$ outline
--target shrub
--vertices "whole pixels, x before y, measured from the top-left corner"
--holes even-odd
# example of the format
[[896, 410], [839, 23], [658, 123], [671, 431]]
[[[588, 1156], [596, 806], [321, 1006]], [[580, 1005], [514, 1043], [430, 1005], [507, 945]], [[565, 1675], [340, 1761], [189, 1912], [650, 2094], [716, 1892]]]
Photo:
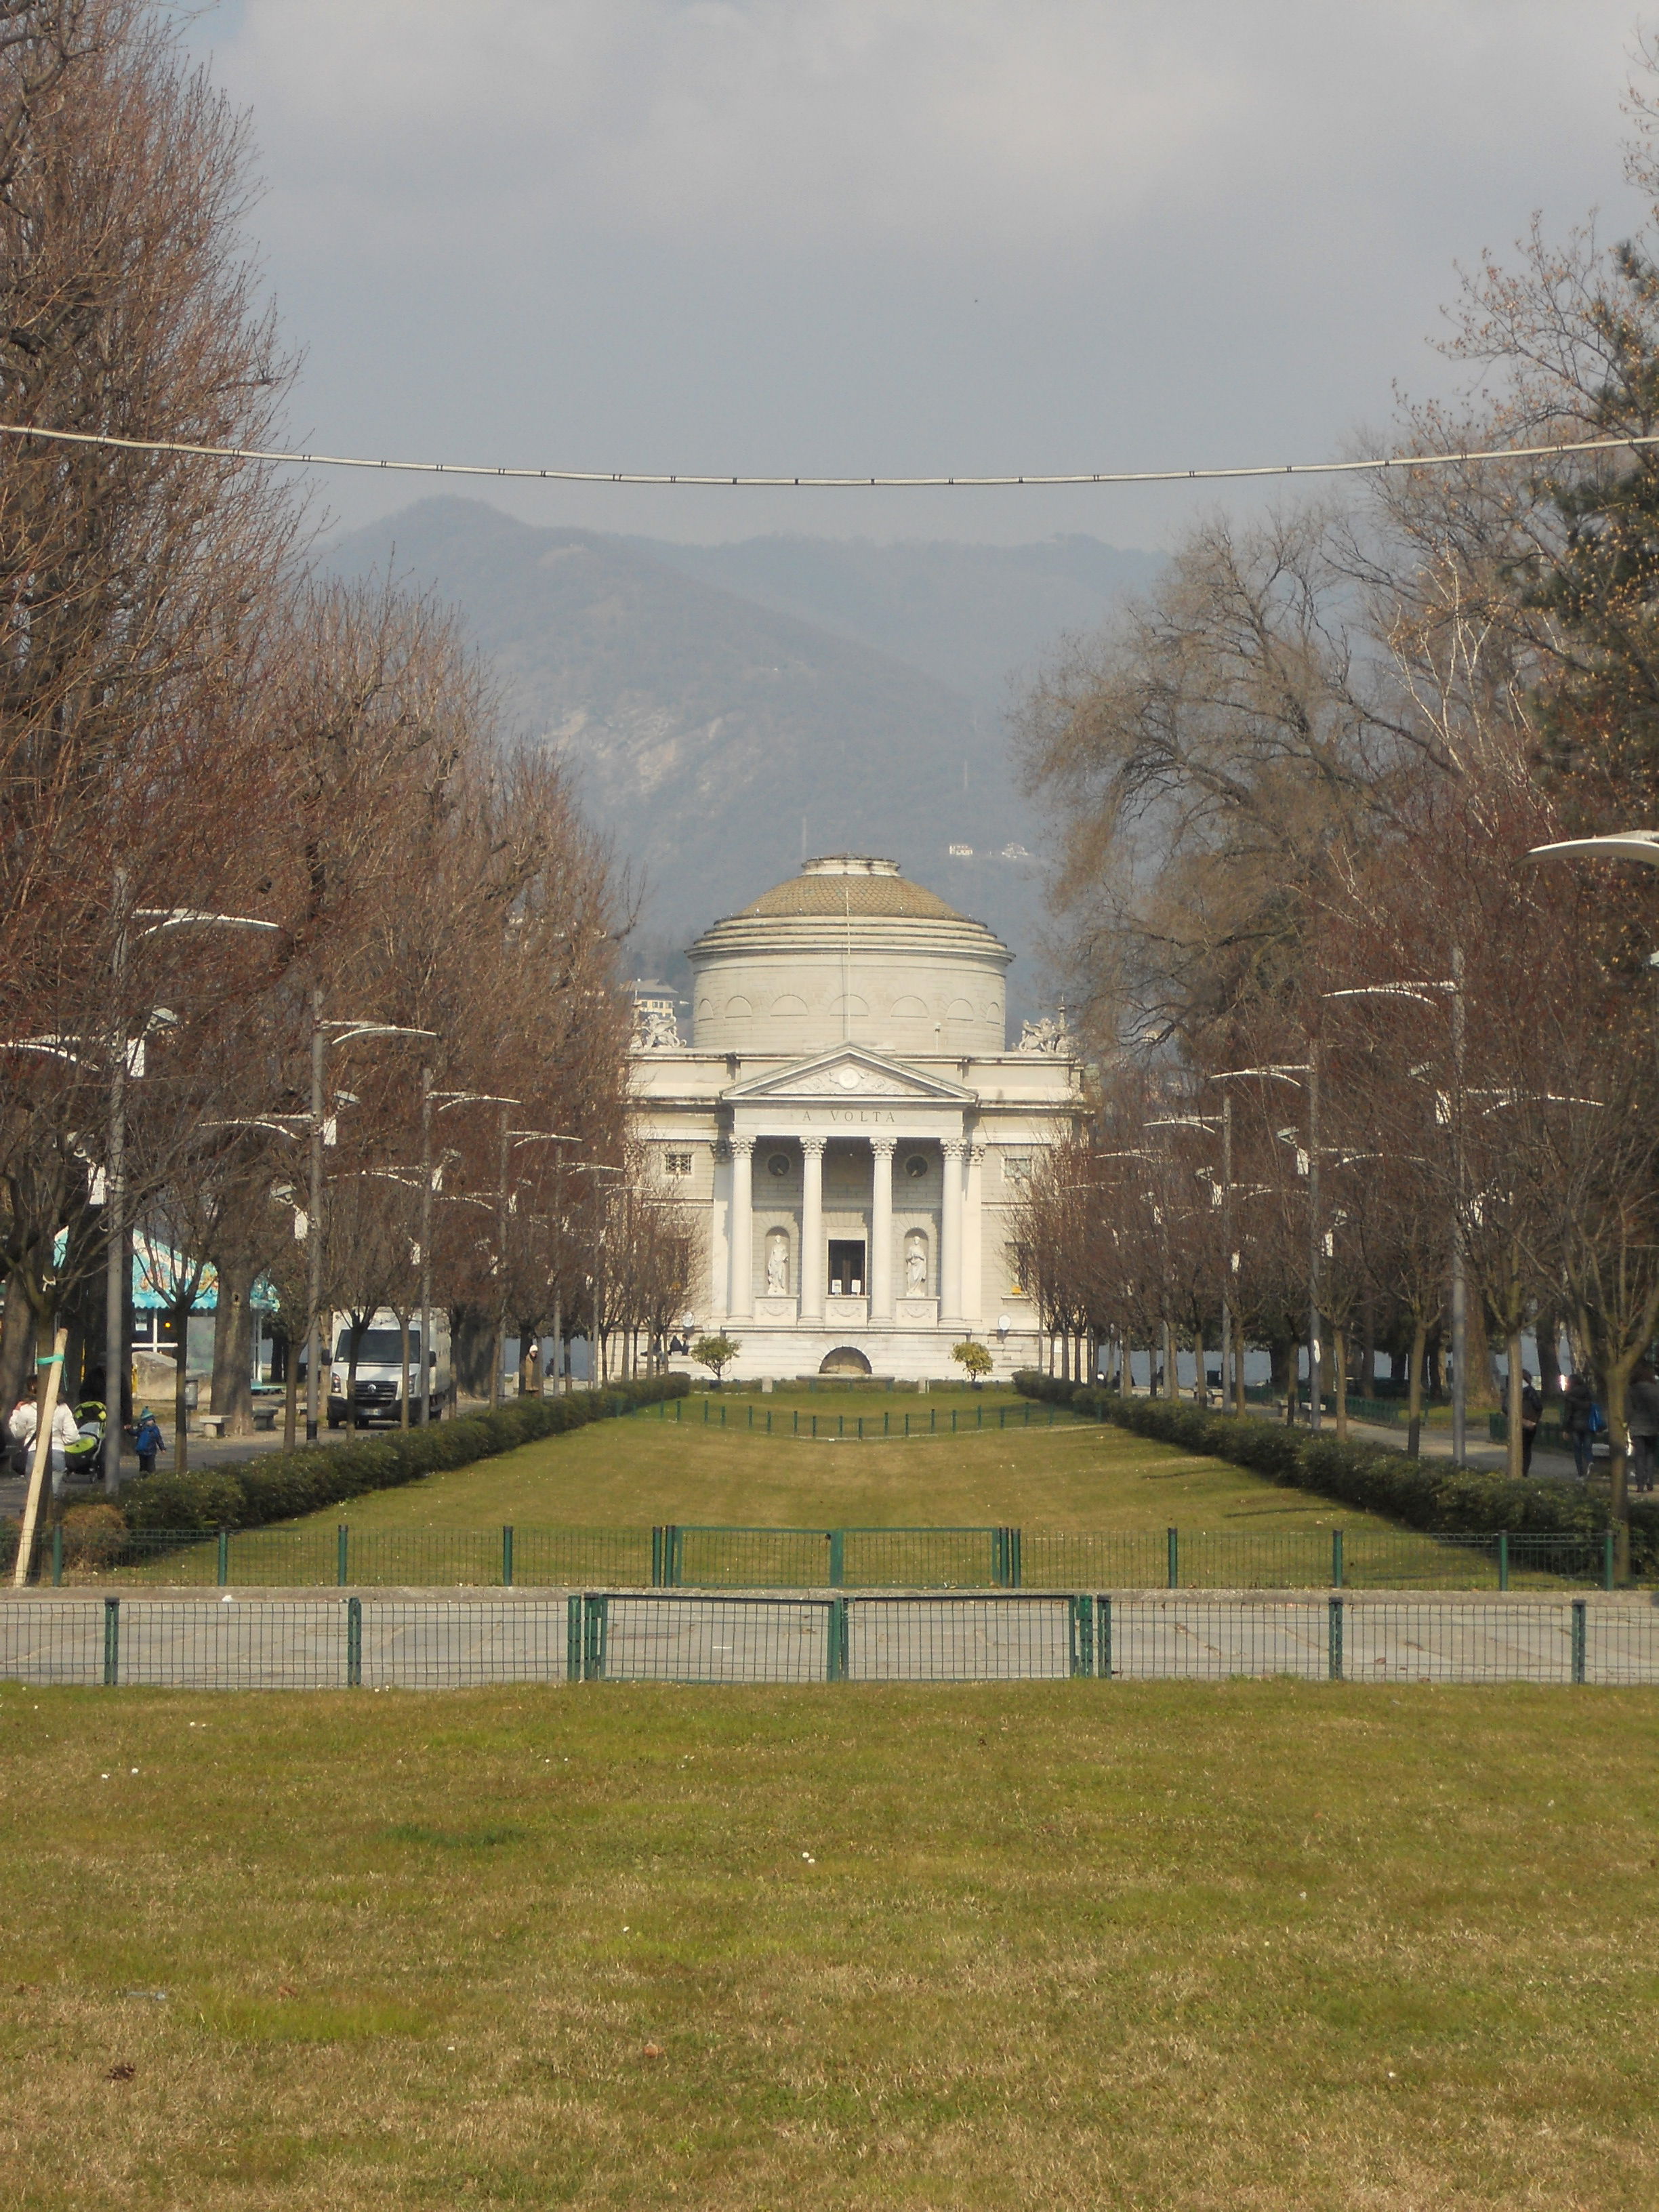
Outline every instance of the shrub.
[[673, 1374], [550, 1398], [523, 1397], [488, 1413], [373, 1437], [358, 1437], [335, 1446], [313, 1445], [190, 1474], [143, 1476], [123, 1486], [120, 1502], [124, 1524], [133, 1530], [184, 1533], [259, 1526], [298, 1516], [375, 1491], [414, 1482], [432, 1473], [456, 1468], [644, 1405], [686, 1394], [687, 1378]]
[[[1212, 1413], [1196, 1407], [1122, 1395], [1022, 1370], [1014, 1384], [1027, 1397], [1066, 1404], [1075, 1412], [1111, 1422], [1139, 1435], [1238, 1465], [1276, 1484], [1299, 1487], [1430, 1533], [1598, 1535], [1610, 1525], [1609, 1500], [1572, 1480], [1536, 1477], [1516, 1480], [1503, 1474], [1465, 1468], [1375, 1445], [1345, 1443], [1267, 1421]], [[1659, 1571], [1659, 1504], [1632, 1501], [1631, 1510], [1632, 1566], [1638, 1574]]]
[[65, 1564], [95, 1570], [109, 1566], [119, 1556], [129, 1534], [126, 1521], [118, 1506], [109, 1502], [87, 1502], [70, 1506], [62, 1516], [63, 1553]]

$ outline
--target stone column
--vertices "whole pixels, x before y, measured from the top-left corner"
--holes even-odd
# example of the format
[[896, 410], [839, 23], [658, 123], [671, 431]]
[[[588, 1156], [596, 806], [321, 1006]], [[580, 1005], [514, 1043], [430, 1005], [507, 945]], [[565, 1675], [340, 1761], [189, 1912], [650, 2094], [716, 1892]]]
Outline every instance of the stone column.
[[729, 1231], [730, 1287], [727, 1312], [735, 1321], [752, 1317], [754, 1269], [752, 1205], [752, 1136], [733, 1136], [731, 1141], [732, 1170]]
[[893, 1228], [892, 1213], [894, 1137], [872, 1138], [872, 1189], [870, 1231], [871, 1243], [867, 1262], [871, 1320], [874, 1322], [891, 1322], [894, 1312], [893, 1277]]
[[827, 1266], [823, 1229], [822, 1171], [825, 1139], [807, 1134], [800, 1139], [803, 1158], [803, 1196], [799, 1264], [799, 1314], [802, 1322], [823, 1321]]
[[983, 1321], [982, 1271], [983, 1226], [981, 1202], [984, 1146], [971, 1142], [967, 1148], [961, 1282], [961, 1304], [963, 1321], [971, 1328]]
[[945, 1327], [959, 1327], [962, 1318], [963, 1161], [967, 1147], [963, 1138], [945, 1139], [942, 1146], [944, 1165], [939, 1262], [940, 1322]]

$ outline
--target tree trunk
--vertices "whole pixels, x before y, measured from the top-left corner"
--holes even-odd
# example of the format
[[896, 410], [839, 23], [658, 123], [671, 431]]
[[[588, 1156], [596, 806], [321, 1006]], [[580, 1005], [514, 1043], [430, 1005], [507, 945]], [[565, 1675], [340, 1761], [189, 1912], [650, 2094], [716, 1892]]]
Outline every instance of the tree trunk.
[[1414, 1459], [1420, 1455], [1422, 1402], [1427, 1328], [1425, 1320], [1419, 1316], [1414, 1322], [1408, 1373], [1408, 1415], [1407, 1455]]
[[1522, 1340], [1519, 1328], [1510, 1329], [1507, 1340], [1508, 1371], [1506, 1389], [1507, 1436], [1506, 1470], [1510, 1477], [1519, 1479], [1522, 1470]]
[[406, 1431], [410, 1425], [410, 1317], [407, 1309], [399, 1308], [398, 1314], [400, 1344], [400, 1370], [398, 1390], [399, 1428]]
[[246, 1254], [221, 1252], [213, 1257], [218, 1285], [215, 1322], [211, 1403], [215, 1413], [228, 1416], [222, 1433], [240, 1437], [252, 1434], [252, 1382], [254, 1313], [251, 1297], [258, 1264]]
[[187, 1389], [189, 1306], [181, 1312], [173, 1310], [177, 1334], [175, 1358], [173, 1472], [179, 1475], [188, 1472]]
[[1207, 1381], [1205, 1363], [1206, 1355], [1204, 1331], [1200, 1323], [1195, 1328], [1194, 1340], [1195, 1364], [1195, 1376], [1194, 1394], [1194, 1402], [1206, 1408], [1208, 1405]]
[[0, 1322], [0, 1419], [6, 1418], [21, 1394], [25, 1376], [31, 1372], [35, 1340], [34, 1317], [22, 1285], [14, 1278], [7, 1281], [3, 1318]]
[[1348, 1393], [1347, 1346], [1345, 1328], [1340, 1324], [1334, 1327], [1332, 1334], [1332, 1361], [1334, 1391], [1335, 1434], [1338, 1443], [1346, 1443], [1348, 1432], [1347, 1396]]
[[453, 1309], [451, 1315], [452, 1370], [457, 1390], [471, 1398], [489, 1398], [489, 1368], [495, 1340], [492, 1318], [478, 1307], [465, 1304]]
[[1539, 1363], [1539, 1389], [1545, 1411], [1559, 1410], [1562, 1387], [1559, 1351], [1561, 1327], [1559, 1313], [1553, 1307], [1540, 1313], [1535, 1327]]

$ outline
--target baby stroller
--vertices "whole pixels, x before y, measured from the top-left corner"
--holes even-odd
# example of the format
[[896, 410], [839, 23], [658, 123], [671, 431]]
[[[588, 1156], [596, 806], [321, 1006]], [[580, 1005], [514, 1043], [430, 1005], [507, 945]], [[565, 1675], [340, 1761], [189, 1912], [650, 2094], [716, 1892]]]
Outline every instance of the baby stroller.
[[78, 1432], [76, 1441], [64, 1446], [65, 1478], [91, 1481], [101, 1479], [107, 1407], [100, 1401], [85, 1398], [73, 1408]]

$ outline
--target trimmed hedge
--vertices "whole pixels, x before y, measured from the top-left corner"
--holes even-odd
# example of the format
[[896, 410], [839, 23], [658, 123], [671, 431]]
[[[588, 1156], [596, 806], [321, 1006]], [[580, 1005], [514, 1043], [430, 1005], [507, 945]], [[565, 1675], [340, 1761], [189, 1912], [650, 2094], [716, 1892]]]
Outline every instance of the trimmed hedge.
[[687, 1378], [672, 1374], [549, 1398], [521, 1397], [490, 1413], [328, 1446], [314, 1445], [183, 1475], [151, 1474], [123, 1485], [119, 1500], [127, 1525], [134, 1530], [186, 1533], [268, 1525], [374, 1492], [416, 1481], [433, 1473], [454, 1468], [659, 1401], [686, 1395]]
[[[1139, 1435], [1238, 1465], [1279, 1485], [1298, 1487], [1429, 1533], [1598, 1535], [1611, 1524], [1609, 1500], [1572, 1480], [1545, 1478], [1510, 1479], [1507, 1474], [1468, 1469], [1373, 1445], [1344, 1443], [1273, 1422], [1209, 1413], [1195, 1406], [1139, 1398], [1022, 1370], [1013, 1381], [1024, 1396], [1066, 1405], [1075, 1412], [1111, 1422]], [[1632, 1571], [1645, 1574], [1659, 1571], [1659, 1504], [1631, 1500]]]

